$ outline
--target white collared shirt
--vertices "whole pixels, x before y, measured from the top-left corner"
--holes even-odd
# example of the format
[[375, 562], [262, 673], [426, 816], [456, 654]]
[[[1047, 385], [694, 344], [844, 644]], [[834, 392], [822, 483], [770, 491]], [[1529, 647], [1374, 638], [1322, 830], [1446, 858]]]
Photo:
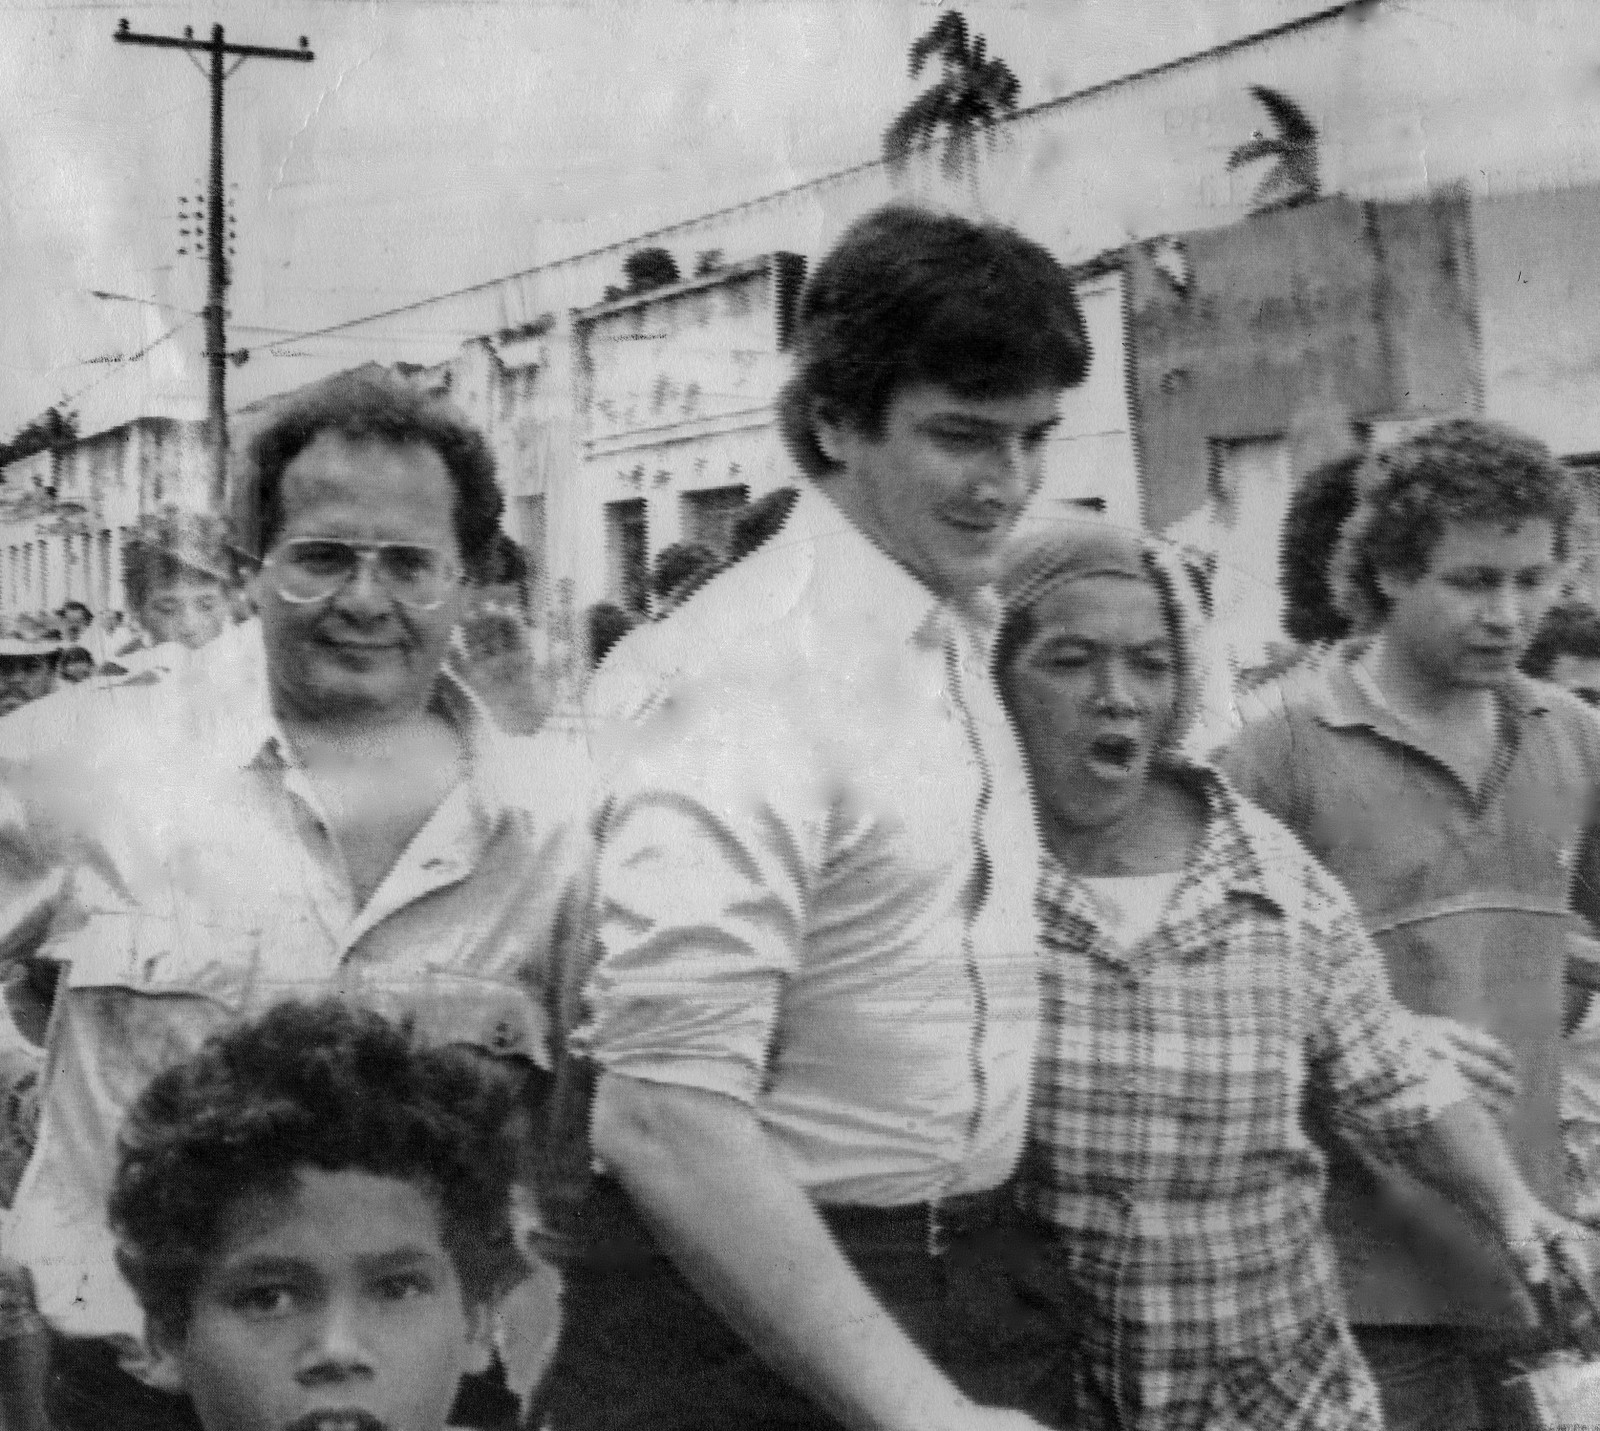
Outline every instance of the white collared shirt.
[[468, 775], [442, 801], [364, 906], [358, 907], [315, 795], [270, 712], [258, 639], [253, 666], [233, 665], [207, 700], [200, 681], [178, 702], [170, 683], [149, 687], [138, 710], [130, 692], [121, 714], [136, 717], [116, 741], [79, 756], [64, 751], [10, 769], [0, 805], [0, 960], [46, 933], [39, 955], [64, 965], [48, 1039], [48, 1070], [37, 1143], [7, 1223], [4, 1252], [32, 1269], [42, 1314], [58, 1331], [76, 1335], [140, 1335], [143, 1319], [113, 1263], [106, 1211], [118, 1125], [150, 1077], [194, 1051], [205, 1037], [281, 1001], [341, 995], [394, 1017], [408, 1016], [430, 1041], [468, 1044], [548, 1066], [546, 984], [556, 961], [583, 957], [591, 905], [582, 785], [543, 759], [544, 743], [497, 734], [465, 690], [444, 676], [436, 698], [468, 746]]
[[1034, 897], [1040, 853], [1022, 757], [989, 677], [989, 632], [950, 609], [855, 529], [819, 490], [806, 484], [783, 531], [656, 627], [625, 639], [601, 669], [590, 696], [610, 771], [598, 877], [600, 961], [588, 987], [589, 1018], [574, 1043], [612, 1073], [728, 1094], [753, 1107], [799, 1183], [822, 1203], [895, 1205], [995, 1187], [1010, 1174], [1022, 1145], [1038, 1017]]

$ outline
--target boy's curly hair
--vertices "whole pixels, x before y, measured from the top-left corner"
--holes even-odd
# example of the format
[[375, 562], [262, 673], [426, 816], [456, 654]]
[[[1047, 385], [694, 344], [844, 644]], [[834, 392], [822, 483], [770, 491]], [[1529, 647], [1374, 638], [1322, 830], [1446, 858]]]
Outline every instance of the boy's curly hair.
[[1345, 526], [1330, 574], [1337, 604], [1360, 632], [1380, 627], [1390, 607], [1377, 581], [1381, 572], [1413, 581], [1426, 573], [1435, 547], [1449, 524], [1493, 525], [1510, 531], [1531, 520], [1549, 520], [1555, 529], [1555, 559], [1564, 560], [1577, 496], [1572, 477], [1543, 442], [1500, 423], [1462, 417], [1438, 422], [1367, 458], [1358, 474], [1359, 504]]
[[465, 1049], [425, 1047], [378, 1014], [332, 1000], [280, 1005], [255, 1022], [211, 1038], [194, 1056], [155, 1077], [123, 1123], [109, 1211], [119, 1266], [154, 1325], [180, 1337], [186, 1328], [196, 1288], [219, 1243], [224, 1216], [245, 1194], [289, 1192], [299, 1170], [355, 1171], [417, 1183], [434, 1198], [443, 1236], [468, 1303], [485, 1304], [525, 1271], [510, 1225], [510, 1192], [518, 1161], [510, 1128], [518, 1110], [515, 1084]]

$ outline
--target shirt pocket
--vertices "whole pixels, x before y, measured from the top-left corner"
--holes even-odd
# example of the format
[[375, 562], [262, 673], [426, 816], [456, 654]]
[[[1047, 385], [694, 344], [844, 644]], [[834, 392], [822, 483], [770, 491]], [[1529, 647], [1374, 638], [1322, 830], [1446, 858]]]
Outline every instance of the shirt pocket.
[[140, 916], [113, 915], [93, 917], [55, 954], [65, 962], [64, 980], [69, 990], [115, 990], [154, 997], [202, 999], [237, 1014], [245, 1008], [258, 965], [261, 943], [260, 930]]
[[544, 1069], [550, 1066], [547, 1012], [528, 989], [514, 983], [440, 969], [433, 969], [407, 980], [364, 981], [356, 996], [362, 1004], [397, 1022], [408, 1023], [423, 1042], [433, 1045], [467, 1045], [498, 1056], [524, 1058]]

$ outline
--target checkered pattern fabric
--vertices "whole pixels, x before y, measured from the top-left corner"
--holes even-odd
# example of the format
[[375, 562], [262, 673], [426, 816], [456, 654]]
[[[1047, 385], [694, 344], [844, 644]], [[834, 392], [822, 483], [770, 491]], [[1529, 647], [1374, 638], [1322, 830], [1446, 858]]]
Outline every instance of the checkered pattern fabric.
[[1179, 776], [1204, 795], [1208, 826], [1154, 932], [1129, 949], [1116, 944], [1099, 924], [1085, 888], [1049, 858], [1039, 894], [1044, 940], [1044, 1027], [1021, 1197], [1031, 1214], [1060, 1231], [1058, 1272], [1076, 1293], [1085, 1373], [1124, 1427], [1376, 1428], [1379, 1419], [1370, 1381], [1342, 1324], [1336, 1276], [1322, 1225], [1323, 1158], [1301, 1124], [1307, 1095], [1344, 1131], [1389, 1157], [1401, 1153], [1419, 1128], [1467, 1093], [1454, 1068], [1389, 992], [1383, 966], [1342, 890], [1274, 820], [1245, 802], [1208, 767], [1184, 767]]

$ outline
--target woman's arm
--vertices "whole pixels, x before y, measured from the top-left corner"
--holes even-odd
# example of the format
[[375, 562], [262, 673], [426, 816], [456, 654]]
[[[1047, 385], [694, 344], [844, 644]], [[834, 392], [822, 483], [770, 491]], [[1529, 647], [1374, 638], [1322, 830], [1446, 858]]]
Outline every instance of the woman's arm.
[[876, 1431], [1032, 1431], [1039, 1424], [1021, 1413], [982, 1408], [971, 1403], [937, 1370], [875, 1299], [838, 1248], [808, 1198], [783, 1170], [755, 1116], [743, 1103], [720, 1094], [606, 1073], [596, 1092], [593, 1127], [594, 1150], [616, 1176], [684, 1275], [759, 1355], [848, 1427]]
[[1542, 1203], [1526, 1185], [1494, 1121], [1475, 1101], [1463, 1100], [1446, 1109], [1417, 1135], [1410, 1161], [1415, 1171], [1469, 1214], [1490, 1225], [1530, 1287], [1551, 1285], [1551, 1254], [1562, 1255], [1592, 1293], [1596, 1269], [1589, 1250], [1595, 1235]]

